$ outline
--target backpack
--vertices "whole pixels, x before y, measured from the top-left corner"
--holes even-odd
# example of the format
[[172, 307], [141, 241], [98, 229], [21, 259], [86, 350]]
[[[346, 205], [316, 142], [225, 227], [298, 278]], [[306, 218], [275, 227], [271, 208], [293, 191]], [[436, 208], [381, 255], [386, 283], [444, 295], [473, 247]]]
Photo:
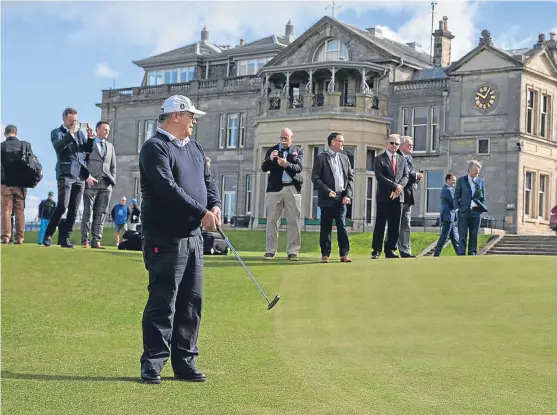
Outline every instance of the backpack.
[[207, 255], [227, 255], [229, 250], [225, 240], [223, 239], [219, 233], [204, 231], [202, 231], [204, 246], [203, 252]]
[[123, 240], [118, 244], [118, 250], [142, 251], [142, 234], [138, 232], [134, 231], [126, 231], [123, 236]]
[[39, 161], [37, 157], [33, 153], [30, 144], [22, 140], [22, 154], [20, 172], [20, 177], [21, 187], [30, 188], [36, 187], [38, 183], [42, 180], [43, 176], [43, 171], [42, 166]]

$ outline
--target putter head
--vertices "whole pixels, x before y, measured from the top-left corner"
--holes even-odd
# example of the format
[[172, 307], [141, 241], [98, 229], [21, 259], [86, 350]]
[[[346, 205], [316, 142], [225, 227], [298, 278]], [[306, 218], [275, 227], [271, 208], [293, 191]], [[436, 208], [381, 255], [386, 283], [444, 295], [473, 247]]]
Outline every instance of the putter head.
[[270, 310], [277, 304], [280, 299], [280, 296], [278, 295], [276, 295], [274, 299], [268, 304], [268, 310]]

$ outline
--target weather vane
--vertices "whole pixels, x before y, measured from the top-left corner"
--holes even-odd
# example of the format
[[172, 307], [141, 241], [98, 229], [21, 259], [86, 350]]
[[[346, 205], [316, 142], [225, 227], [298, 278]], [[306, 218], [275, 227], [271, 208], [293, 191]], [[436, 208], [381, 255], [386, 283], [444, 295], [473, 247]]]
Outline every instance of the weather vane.
[[332, 16], [334, 19], [335, 15], [335, 10], [341, 8], [341, 6], [336, 4], [335, 0], [332, 0], [332, 5], [329, 5], [324, 8], [327, 9], [331, 8], [332, 10]]

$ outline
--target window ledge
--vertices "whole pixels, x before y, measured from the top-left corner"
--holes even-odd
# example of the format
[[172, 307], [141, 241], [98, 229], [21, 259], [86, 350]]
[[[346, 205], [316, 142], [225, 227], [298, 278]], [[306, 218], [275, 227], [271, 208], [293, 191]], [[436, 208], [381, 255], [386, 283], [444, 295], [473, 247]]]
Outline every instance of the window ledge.
[[545, 225], [549, 225], [550, 223], [550, 221], [545, 219], [537, 219], [528, 217], [524, 217], [524, 222], [538, 224]]

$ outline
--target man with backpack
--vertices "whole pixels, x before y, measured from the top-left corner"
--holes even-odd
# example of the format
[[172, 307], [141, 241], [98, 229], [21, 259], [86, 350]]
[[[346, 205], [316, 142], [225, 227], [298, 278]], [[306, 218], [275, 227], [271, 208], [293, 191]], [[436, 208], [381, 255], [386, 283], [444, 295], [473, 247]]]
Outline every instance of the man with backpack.
[[2, 227], [1, 238], [2, 243], [9, 243], [12, 238], [12, 212], [15, 217], [15, 236], [12, 241], [16, 244], [22, 244], [24, 240], [25, 224], [25, 216], [24, 212], [26, 195], [28, 187], [35, 187], [42, 177], [42, 168], [38, 162], [32, 151], [30, 143], [17, 139], [17, 128], [13, 125], [8, 125], [5, 129], [4, 133], [6, 140], [1, 143], [1, 223]]

